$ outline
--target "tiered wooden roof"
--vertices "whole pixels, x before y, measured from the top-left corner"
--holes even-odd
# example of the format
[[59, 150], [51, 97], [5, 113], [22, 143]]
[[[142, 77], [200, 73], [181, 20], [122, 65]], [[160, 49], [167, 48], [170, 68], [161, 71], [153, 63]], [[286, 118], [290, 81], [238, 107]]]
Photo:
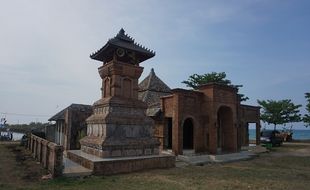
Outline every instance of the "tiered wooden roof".
[[125, 33], [124, 29], [122, 28], [115, 37], [109, 40], [108, 41], [101, 49], [90, 55], [92, 59], [104, 62], [107, 62], [113, 59], [113, 57], [114, 53], [117, 48], [122, 48], [127, 51], [130, 51], [135, 53], [136, 57], [139, 61], [139, 63], [144, 61], [154, 56], [155, 56], [155, 52], [135, 42], [134, 39], [126, 34]]

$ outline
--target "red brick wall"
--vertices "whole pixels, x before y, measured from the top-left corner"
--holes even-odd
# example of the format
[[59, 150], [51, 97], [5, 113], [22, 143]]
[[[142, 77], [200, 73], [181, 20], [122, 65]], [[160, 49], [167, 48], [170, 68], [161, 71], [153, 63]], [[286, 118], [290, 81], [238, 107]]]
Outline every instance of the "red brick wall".
[[206, 85], [199, 89], [199, 91], [193, 91], [181, 89], [174, 89], [171, 96], [162, 98], [162, 108], [165, 117], [172, 117], [173, 126], [172, 149], [177, 154], [183, 154], [183, 123], [188, 118], [192, 118], [194, 125], [194, 146], [195, 152], [204, 152], [217, 153], [218, 146], [217, 141], [218, 114], [218, 110], [222, 107], [228, 107], [231, 111], [231, 120], [228, 127], [225, 128], [223, 134], [225, 137], [224, 142], [226, 151], [234, 152], [238, 150], [238, 140], [237, 131], [240, 124], [240, 120], [238, 117], [238, 110], [240, 103], [238, 99], [236, 89], [231, 87], [220, 85], [213, 84], [209, 85]]

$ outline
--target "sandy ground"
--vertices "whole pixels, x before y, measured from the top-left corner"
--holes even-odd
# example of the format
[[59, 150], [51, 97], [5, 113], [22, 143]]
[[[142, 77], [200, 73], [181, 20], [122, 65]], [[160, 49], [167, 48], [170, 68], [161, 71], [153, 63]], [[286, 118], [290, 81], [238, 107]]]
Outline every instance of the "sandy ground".
[[282, 146], [286, 147], [285, 151], [279, 150], [271, 153], [270, 155], [276, 157], [290, 156], [303, 157], [310, 157], [310, 143], [294, 142], [287, 142], [282, 144], [284, 145]]

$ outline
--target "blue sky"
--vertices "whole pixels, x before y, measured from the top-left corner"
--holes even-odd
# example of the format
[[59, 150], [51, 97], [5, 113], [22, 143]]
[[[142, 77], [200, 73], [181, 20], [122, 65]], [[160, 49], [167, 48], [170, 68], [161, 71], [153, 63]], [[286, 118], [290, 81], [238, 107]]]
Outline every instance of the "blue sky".
[[[84, 1], [80, 0], [11, 0], [2, 2], [0, 8], [0, 67], [0, 112], [26, 114], [44, 116], [28, 116], [5, 114], [9, 123], [21, 123], [33, 121], [46, 121], [51, 116], [72, 103], [92, 104], [96, 100], [100, 98], [100, 78], [97, 71], [100, 63], [90, 59], [89, 55], [100, 48], [122, 28], [138, 42], [155, 51], [157, 56], [141, 64], [145, 68], [141, 80], [149, 73], [151, 68], [155, 69], [156, 74], [172, 88], [186, 88], [181, 82], [194, 73], [202, 74], [214, 71], [219, 72], [226, 72], [228, 77], [235, 84], [244, 84], [241, 92], [247, 95], [250, 99], [247, 104], [257, 105], [256, 99], [291, 99], [296, 103], [305, 105], [304, 93], [310, 91], [310, 23], [310, 1], [304, 0], [278, 0], [190, 1], [172, 0], [168, 1], [122, 0], [111, 1], [101, 0]], [[1, 117], [5, 115], [0, 113]]]

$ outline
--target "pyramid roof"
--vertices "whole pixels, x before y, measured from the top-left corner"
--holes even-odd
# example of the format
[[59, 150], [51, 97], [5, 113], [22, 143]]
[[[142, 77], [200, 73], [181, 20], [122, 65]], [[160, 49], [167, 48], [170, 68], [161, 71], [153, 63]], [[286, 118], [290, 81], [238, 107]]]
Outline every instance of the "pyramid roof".
[[147, 103], [148, 107], [148, 108], [147, 112], [149, 116], [153, 116], [157, 114], [160, 110], [160, 97], [169, 95], [171, 94], [171, 90], [160, 78], [155, 75], [154, 69], [151, 69], [151, 71], [149, 75], [139, 84], [139, 99]]

